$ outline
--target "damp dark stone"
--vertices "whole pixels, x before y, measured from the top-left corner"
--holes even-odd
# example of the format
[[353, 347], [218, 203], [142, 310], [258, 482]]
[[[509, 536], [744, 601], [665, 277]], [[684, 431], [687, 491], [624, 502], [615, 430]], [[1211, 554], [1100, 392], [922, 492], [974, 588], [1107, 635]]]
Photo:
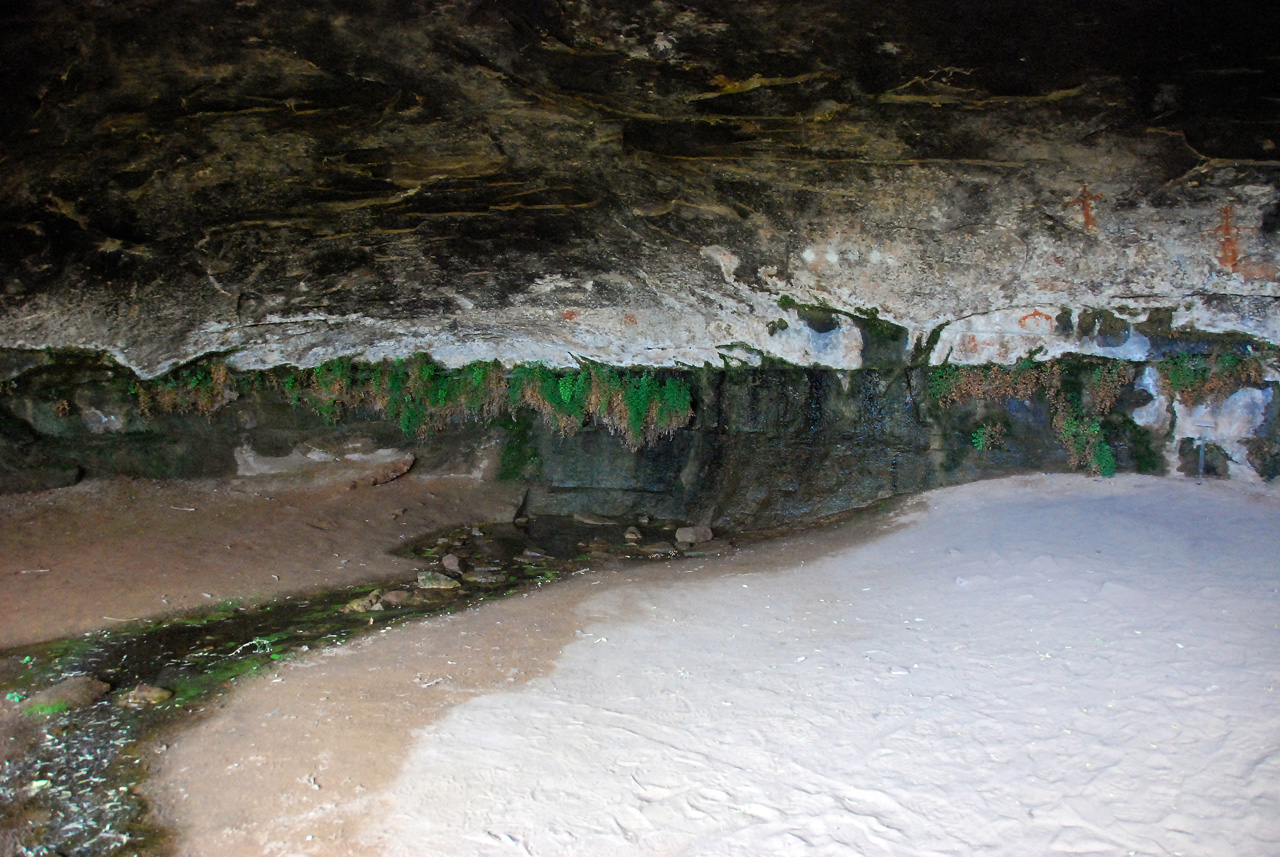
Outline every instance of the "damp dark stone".
[[1222, 479], [1229, 479], [1230, 458], [1222, 447], [1211, 443], [1199, 443], [1193, 438], [1184, 438], [1179, 442], [1178, 449], [1179, 464], [1178, 472], [1194, 478], [1200, 473], [1200, 452], [1203, 445], [1204, 457], [1203, 476], [1207, 478]]

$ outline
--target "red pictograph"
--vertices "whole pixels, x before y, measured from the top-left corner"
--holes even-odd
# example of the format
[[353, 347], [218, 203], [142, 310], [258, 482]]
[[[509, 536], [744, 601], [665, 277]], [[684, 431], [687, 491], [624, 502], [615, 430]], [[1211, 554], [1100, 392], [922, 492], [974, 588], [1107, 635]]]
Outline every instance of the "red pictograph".
[[1219, 246], [1217, 261], [1228, 272], [1235, 273], [1238, 269], [1241, 260], [1239, 242], [1241, 233], [1248, 230], [1242, 229], [1233, 222], [1234, 207], [1228, 204], [1219, 209], [1221, 220], [1218, 226], [1206, 232], [1217, 239]]
[[1030, 313], [1019, 318], [1019, 326], [1026, 330], [1029, 321], [1036, 322], [1042, 322], [1051, 327], [1054, 321], [1053, 317], [1038, 310], [1034, 310]]
[[1092, 231], [1096, 226], [1097, 222], [1093, 214], [1092, 203], [1104, 196], [1099, 193], [1093, 194], [1089, 193], [1087, 184], [1082, 184], [1080, 193], [1077, 197], [1064, 203], [1064, 207], [1075, 205], [1079, 206], [1081, 210], [1084, 228], [1086, 232]]

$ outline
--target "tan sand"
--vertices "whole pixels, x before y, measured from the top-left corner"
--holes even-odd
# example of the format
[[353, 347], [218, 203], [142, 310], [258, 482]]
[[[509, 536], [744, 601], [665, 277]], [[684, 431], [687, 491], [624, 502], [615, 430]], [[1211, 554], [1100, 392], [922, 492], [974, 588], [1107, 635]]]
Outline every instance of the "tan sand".
[[389, 553], [407, 539], [437, 529], [490, 520], [509, 520], [523, 497], [523, 488], [480, 478], [491, 464], [478, 460], [473, 472], [441, 473], [419, 468], [385, 485], [368, 485], [369, 466], [337, 464], [297, 472], [230, 480], [183, 482], [117, 479], [85, 482], [67, 489], [0, 497], [0, 648], [48, 640], [188, 609], [208, 608], [227, 600], [262, 601], [280, 595], [313, 592], [391, 578], [412, 579], [413, 562]]
[[1280, 502], [1230, 486], [1134, 477], [1036, 476], [977, 484], [925, 494], [870, 540], [857, 522], [763, 545], [715, 560], [660, 563], [578, 576], [568, 583], [454, 616], [427, 620], [294, 662], [237, 690], [216, 713], [161, 746], [153, 789], [184, 855], [956, 855], [1101, 854], [1272, 855], [1280, 853], [1280, 719], [1274, 715], [1280, 672]]

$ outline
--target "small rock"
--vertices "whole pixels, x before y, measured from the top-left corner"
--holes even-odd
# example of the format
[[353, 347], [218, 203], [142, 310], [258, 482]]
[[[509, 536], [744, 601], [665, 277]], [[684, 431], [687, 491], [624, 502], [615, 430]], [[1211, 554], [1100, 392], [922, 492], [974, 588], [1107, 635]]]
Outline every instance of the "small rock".
[[375, 608], [382, 594], [382, 590], [375, 590], [365, 596], [353, 600], [349, 602], [342, 608], [343, 612], [352, 613], [365, 613]]
[[466, 583], [478, 586], [494, 586], [503, 584], [508, 582], [507, 575], [497, 570], [485, 569], [478, 568], [467, 572], [462, 575], [462, 580]]
[[647, 555], [652, 556], [660, 556], [673, 555], [677, 552], [675, 547], [667, 542], [657, 542], [641, 546], [640, 550]]
[[[394, 608], [403, 606], [411, 600], [412, 596], [410, 592], [403, 590], [393, 590], [383, 594], [379, 603], [389, 608]], [[450, 581], [456, 586], [456, 582]]]
[[588, 513], [575, 513], [572, 518], [577, 522], [593, 526], [606, 526], [615, 524], [616, 522], [608, 518]]
[[110, 689], [110, 685], [88, 676], [78, 676], [70, 678], [37, 693], [28, 698], [20, 705], [19, 710], [24, 713], [33, 710], [52, 713], [58, 711], [79, 708], [92, 704], [105, 695]]
[[418, 571], [417, 586], [422, 589], [433, 589], [440, 590], [455, 589], [460, 587], [459, 581], [435, 571], [427, 570]]
[[682, 527], [677, 529], [675, 535], [676, 540], [680, 542], [687, 542], [691, 544], [699, 544], [703, 542], [711, 541], [714, 537], [711, 528], [706, 526], [692, 526], [688, 527]]
[[638, 541], [642, 539], [642, 534], [638, 528], [634, 526], [629, 526], [624, 534], [624, 539], [628, 541]]
[[145, 684], [141, 684], [119, 696], [115, 700], [115, 704], [121, 707], [139, 709], [158, 704], [172, 698], [173, 692], [167, 689]]
[[383, 466], [372, 474], [371, 481], [374, 486], [381, 485], [393, 481], [408, 472], [417, 460], [413, 454], [405, 454], [404, 456]]
[[441, 558], [440, 562], [442, 567], [447, 571], [459, 574], [462, 570], [462, 560], [456, 554], [450, 553]]

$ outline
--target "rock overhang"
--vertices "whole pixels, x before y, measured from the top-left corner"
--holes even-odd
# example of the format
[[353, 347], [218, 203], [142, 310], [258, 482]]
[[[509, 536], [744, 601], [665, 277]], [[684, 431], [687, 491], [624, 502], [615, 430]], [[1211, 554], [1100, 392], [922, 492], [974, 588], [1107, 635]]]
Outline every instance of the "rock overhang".
[[[843, 369], [860, 368], [868, 336], [853, 316], [869, 312], [906, 330], [905, 349], [945, 325], [931, 359], [976, 362], [1073, 351], [1138, 358], [1141, 340], [1107, 345], [1056, 319], [1106, 309], [1139, 324], [1149, 311], [1174, 312], [1176, 326], [1278, 340], [1280, 173], [1265, 102], [1278, 76], [1259, 29], [1237, 39], [1232, 52], [1166, 32], [1146, 33], [1128, 57], [1114, 56], [1135, 9], [1093, 10], [1054, 42], [1025, 20], [996, 25], [999, 4], [974, 6], [969, 19], [937, 4], [658, 4], [626, 11], [595, 4], [373, 4], [343, 11], [322, 2], [214, 9], [205, 3], [74, 6], [51, 1], [14, 18], [5, 53], [45, 43], [42, 58], [20, 74], [7, 113], [20, 121], [5, 138], [2, 271], [5, 315], [0, 346], [98, 348], [147, 377], [209, 353], [227, 353], [235, 367], [314, 366], [340, 355], [372, 360], [426, 351], [448, 366], [483, 361], [673, 366], [768, 359]], [[810, 323], [796, 307], [827, 308], [835, 326]], [[1182, 49], [1183, 64], [1153, 60], [1164, 46]], [[975, 44], [938, 36], [945, 29], [971, 33]]]

